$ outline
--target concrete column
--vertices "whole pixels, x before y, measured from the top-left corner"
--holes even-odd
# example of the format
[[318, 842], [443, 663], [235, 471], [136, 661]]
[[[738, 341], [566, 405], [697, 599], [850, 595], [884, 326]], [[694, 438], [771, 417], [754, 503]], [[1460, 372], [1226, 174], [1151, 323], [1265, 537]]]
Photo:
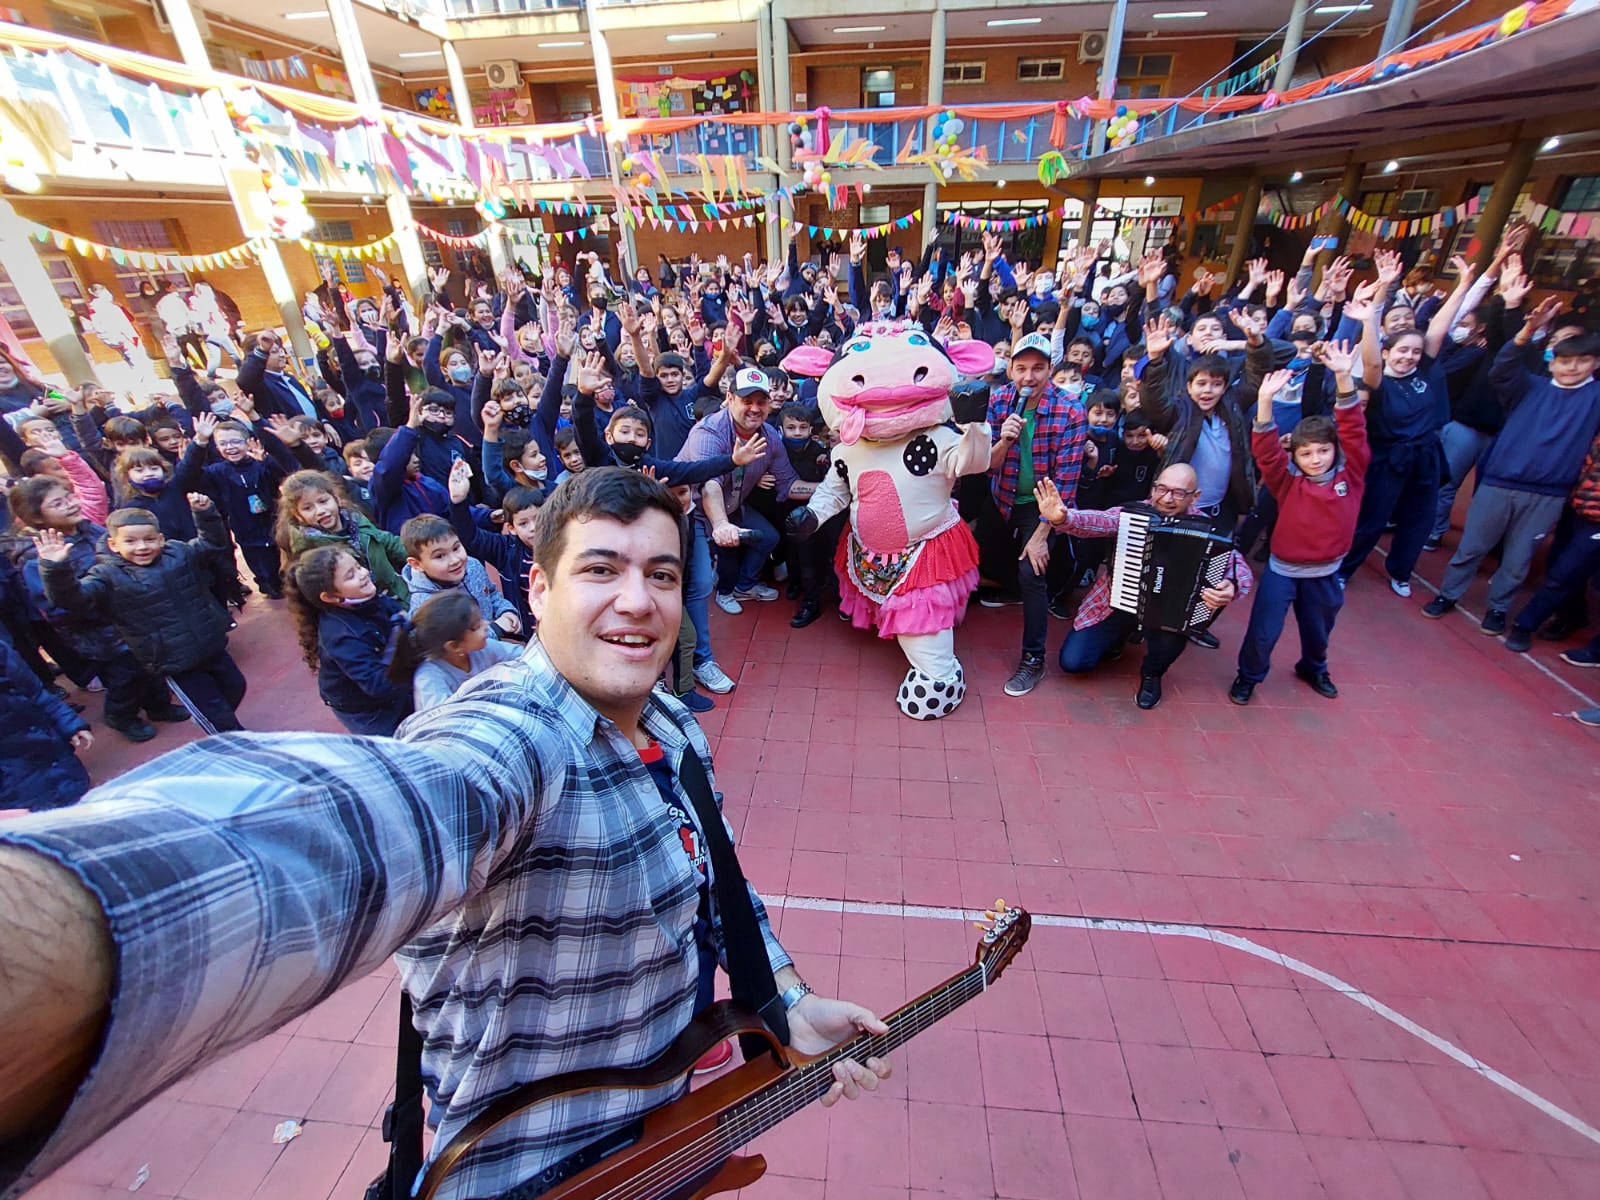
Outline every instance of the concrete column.
[[[787, 109], [789, 105], [785, 98], [788, 88], [787, 80], [779, 75], [776, 65], [776, 42], [771, 4], [760, 6], [756, 17], [758, 106], [762, 112], [771, 112]], [[788, 129], [764, 124], [759, 129], [760, 152], [763, 157], [781, 164], [788, 158]], [[770, 219], [764, 232], [765, 258], [769, 261], [775, 260], [782, 250], [780, 231]]]
[[1505, 161], [1497, 175], [1488, 198], [1480, 211], [1474, 235], [1480, 244], [1474, 262], [1480, 276], [1488, 267], [1537, 154], [1541, 138], [1518, 137], [1511, 145]]
[[[938, 3], [931, 13], [927, 102], [931, 106], [943, 105], [944, 74], [947, 52], [947, 24], [945, 8]], [[936, 241], [940, 231], [938, 209], [939, 184], [931, 182], [925, 185], [923, 198], [922, 245], [926, 247]]]
[[[1105, 56], [1102, 65], [1099, 99], [1106, 100], [1114, 98], [1117, 81], [1116, 77], [1129, 0], [1116, 0], [1107, 31]], [[1104, 154], [1106, 147], [1105, 120], [1097, 121], [1093, 142], [1093, 153], [1097, 155]]]
[[80, 342], [73, 322], [61, 300], [25, 224], [8, 201], [0, 199], [0, 266], [21, 298], [27, 311], [70, 386], [98, 379], [94, 364]]
[[445, 39], [441, 44], [458, 122], [465, 128], [473, 128], [475, 124], [471, 98], [464, 70], [457, 49], [452, 41]]
[[[336, 39], [356, 104], [375, 116], [381, 107], [375, 83], [356, 21], [351, 0], [325, 0], [334, 29]], [[386, 196], [386, 205], [397, 240], [403, 272], [414, 300], [419, 300], [429, 290], [426, 261], [415, 229], [409, 199], [402, 191], [396, 190]], [[451, 50], [446, 45], [446, 59], [448, 63]]]
[[1417, 0], [1392, 0], [1391, 6], [1381, 40], [1377, 57], [1381, 58], [1389, 54], [1410, 37], [1417, 7]]
[[[283, 262], [277, 241], [263, 237], [259, 242], [258, 260], [296, 357], [302, 361], [313, 358], [315, 351], [306, 332], [300, 310], [300, 300]], [[165, 7], [169, 23], [185, 65], [210, 71], [211, 63], [189, 0], [167, 0]], [[209, 89], [201, 94], [202, 104], [212, 128], [213, 136], [224, 157], [240, 164], [246, 159], [219, 92]], [[250, 216], [241, 209], [235, 196], [235, 208], [243, 226]]]
[[[613, 130], [621, 120], [617, 97], [617, 88], [608, 41], [597, 23], [597, 0], [587, 0], [586, 12], [603, 120]], [[639, 265], [633, 229], [623, 219], [623, 205], [619, 200], [615, 213], [615, 226], [621, 235], [620, 255], [627, 260], [619, 265], [619, 277], [625, 286], [627, 276]], [[610, 180], [620, 196], [623, 187], [619, 162], [625, 144], [621, 141], [613, 140], [607, 133], [607, 161]]]
[[[1346, 166], [1339, 185], [1339, 193], [1352, 205], [1359, 204], [1361, 183], [1364, 176], [1365, 163], [1353, 161]], [[1335, 206], [1330, 208], [1320, 220], [1316, 232], [1322, 236], [1339, 236], [1341, 250], [1348, 237], [1349, 224]], [[1318, 253], [1314, 265], [1313, 281], [1319, 282], [1323, 272], [1340, 251], [1334, 250], [1323, 250]]]
[[1294, 0], [1285, 35], [1284, 46], [1274, 77], [1272, 89], [1280, 93], [1288, 87], [1296, 66], [1298, 54], [1302, 43], [1309, 0]]
[[1261, 197], [1262, 185], [1260, 174], [1253, 174], [1245, 189], [1235, 230], [1235, 242], [1229, 258], [1224, 285], [1224, 294], [1230, 293], [1245, 261]]
[[1084, 207], [1079, 226], [1078, 239], [1080, 245], [1087, 246], [1090, 242], [1096, 206], [1100, 192], [1100, 179], [1092, 178], [1086, 181], [1087, 193], [1082, 199]]
[[[776, 104], [773, 111], [790, 111], [794, 104], [790, 56], [790, 35], [787, 19], [774, 13], [770, 5], [764, 10], [771, 15], [772, 73]], [[776, 127], [776, 160], [783, 171], [787, 171], [792, 167], [791, 150], [787, 128]]]

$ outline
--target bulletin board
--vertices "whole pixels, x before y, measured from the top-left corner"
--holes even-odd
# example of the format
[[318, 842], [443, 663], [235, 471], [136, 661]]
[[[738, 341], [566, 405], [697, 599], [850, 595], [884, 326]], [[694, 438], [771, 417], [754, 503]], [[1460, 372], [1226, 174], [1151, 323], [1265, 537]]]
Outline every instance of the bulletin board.
[[[715, 116], [748, 111], [756, 106], [756, 78], [752, 70], [741, 70], [718, 75], [683, 75], [664, 67], [658, 76], [619, 76], [619, 103], [625, 117], [660, 117]], [[653, 149], [682, 153], [739, 154], [757, 153], [759, 133], [753, 128], [733, 127], [712, 123], [674, 140], [667, 137], [651, 138]]]

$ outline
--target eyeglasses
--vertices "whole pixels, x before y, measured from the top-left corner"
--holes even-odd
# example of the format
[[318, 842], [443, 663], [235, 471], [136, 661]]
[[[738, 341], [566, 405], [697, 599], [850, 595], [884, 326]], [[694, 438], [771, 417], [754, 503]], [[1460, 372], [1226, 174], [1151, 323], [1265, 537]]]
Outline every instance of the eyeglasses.
[[1198, 494], [1198, 489], [1180, 489], [1157, 483], [1152, 487], [1151, 498], [1169, 498], [1175, 500], [1183, 500]]

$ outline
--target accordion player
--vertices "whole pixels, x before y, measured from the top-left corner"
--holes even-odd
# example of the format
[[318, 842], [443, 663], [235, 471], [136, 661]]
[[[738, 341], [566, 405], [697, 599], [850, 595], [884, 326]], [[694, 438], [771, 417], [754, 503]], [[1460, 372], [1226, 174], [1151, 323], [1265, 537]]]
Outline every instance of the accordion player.
[[1135, 615], [1140, 627], [1186, 634], [1205, 628], [1217, 613], [1201, 599], [1201, 591], [1233, 579], [1233, 540], [1202, 517], [1164, 516], [1149, 504], [1131, 504], [1121, 509], [1109, 601], [1111, 609]]

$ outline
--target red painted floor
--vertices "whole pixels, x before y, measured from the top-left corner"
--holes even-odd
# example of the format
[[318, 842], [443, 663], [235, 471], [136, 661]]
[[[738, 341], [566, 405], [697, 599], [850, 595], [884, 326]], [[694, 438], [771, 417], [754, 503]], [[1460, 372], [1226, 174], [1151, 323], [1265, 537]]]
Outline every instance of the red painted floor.
[[[812, 983], [886, 1009], [937, 983], [969, 959], [973, 930], [949, 911], [1006, 898], [1044, 915], [1023, 955], [992, 990], [907, 1047], [882, 1094], [828, 1113], [810, 1109], [762, 1142], [770, 1175], [743, 1194], [761, 1200], [928, 1200], [932, 1197], [1165, 1200], [1594, 1200], [1600, 1190], [1600, 844], [1600, 738], [1561, 715], [1600, 691], [1600, 673], [1568, 669], [1543, 642], [1525, 662], [1460, 615], [1435, 623], [1416, 615], [1428, 592], [1402, 602], [1370, 571], [1357, 578], [1333, 645], [1340, 700], [1325, 702], [1290, 676], [1291, 644], [1248, 710], [1225, 702], [1244, 612], [1222, 619], [1222, 652], [1190, 651], [1169, 676], [1167, 702], [1150, 714], [1135, 709], [1136, 654], [1088, 680], [1053, 675], [1025, 700], [1000, 693], [1018, 647], [1017, 611], [977, 611], [957, 641], [974, 692], [954, 717], [932, 725], [901, 720], [891, 702], [904, 665], [897, 652], [830, 619], [791, 636], [786, 603], [714, 618], [719, 658], [741, 687], [705, 720], [748, 875], [771, 897], [782, 936]], [[127, 1195], [143, 1166], [142, 1198], [310, 1200], [357, 1198], [384, 1158], [375, 1127], [392, 1081], [396, 983], [385, 971], [153, 1101], [31, 1195], [66, 1200]], [[234, 642], [252, 687], [241, 716], [251, 728], [334, 727], [287, 646], [286, 618], [256, 600]], [[89, 757], [99, 779], [180, 741], [170, 727], [145, 748], [104, 736]], [[270, 1138], [280, 1118], [303, 1118], [305, 1134], [281, 1149]]]

